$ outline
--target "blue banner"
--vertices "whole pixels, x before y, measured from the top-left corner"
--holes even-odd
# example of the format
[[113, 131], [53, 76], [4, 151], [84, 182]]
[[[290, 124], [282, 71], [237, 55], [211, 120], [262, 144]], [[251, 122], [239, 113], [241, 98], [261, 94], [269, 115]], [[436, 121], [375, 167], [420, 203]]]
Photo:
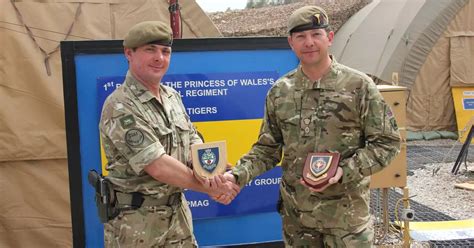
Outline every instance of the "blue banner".
[[[173, 60], [162, 83], [171, 86], [181, 93], [187, 111], [194, 123], [201, 126], [201, 130], [206, 131], [214, 126], [217, 128], [242, 125], [242, 141], [239, 146], [249, 148], [256, 138], [259, 126], [258, 122], [263, 116], [264, 104], [266, 93], [278, 76], [284, 75], [295, 68], [299, 62], [290, 48], [274, 49], [269, 47], [264, 49], [240, 49], [208, 51], [204, 49], [193, 51], [173, 51]], [[88, 184], [87, 173], [90, 169], [101, 170], [101, 157], [98, 124], [103, 103], [107, 96], [123, 82], [128, 66], [125, 56], [121, 53], [110, 53], [105, 49], [98, 53], [74, 52], [74, 74], [76, 78], [75, 88], [77, 99], [77, 117], [79, 126], [77, 132], [80, 139], [79, 149], [81, 174], [75, 175], [81, 179], [81, 195], [71, 190], [71, 197], [81, 197], [82, 201], [84, 225], [83, 230], [87, 247], [103, 247], [103, 227], [98, 219], [93, 188]], [[279, 181], [281, 168], [278, 167], [250, 183], [230, 205], [224, 206], [212, 201], [205, 195], [189, 191], [185, 193], [194, 215], [195, 232], [199, 245], [224, 245], [263, 242], [281, 240], [281, 221], [275, 210], [278, 193], [278, 185], [273, 183]], [[249, 127], [255, 130], [251, 134], [246, 131]], [[218, 140], [216, 135], [208, 140]]]
[[103, 105], [107, 97], [116, 89], [121, 86], [125, 78], [124, 76], [114, 76], [110, 77], [101, 77], [97, 78], [97, 84], [98, 102], [97, 100], [98, 105], [97, 107], [98, 115], [100, 118]]
[[[222, 73], [190, 74], [172, 74], [164, 76], [162, 83], [171, 87], [178, 91], [181, 95], [188, 114], [193, 122], [233, 120], [256, 119], [262, 118], [266, 93], [279, 77], [277, 71], [264, 71], [262, 72]], [[106, 97], [117, 87], [124, 81], [124, 77], [114, 76], [109, 77], [101, 77], [97, 79], [98, 84], [99, 112]]]
[[[206, 121], [253, 119], [260, 119], [263, 115], [263, 109], [265, 97], [268, 90], [275, 82], [278, 77], [277, 72], [248, 72], [246, 73], [220, 73], [198, 74], [182, 74], [168, 75], [163, 78], [162, 83], [176, 89], [182, 96], [184, 105], [193, 122]], [[230, 205], [222, 205], [212, 200], [207, 194], [191, 191], [184, 192], [193, 215], [193, 219], [200, 219], [275, 211], [278, 197], [281, 168], [278, 167], [257, 177], [246, 185]], [[114, 90], [121, 86], [125, 78], [124, 76], [97, 77], [98, 107], [98, 116], [100, 116], [102, 107], [105, 100]]]
[[234, 199], [230, 205], [223, 205], [216, 202], [209, 198], [207, 194], [191, 191], [186, 191], [185, 195], [192, 212], [193, 219], [199, 219], [248, 214], [268, 212], [276, 211], [276, 205], [279, 195], [279, 185], [281, 178], [282, 171], [280, 166], [278, 166], [273, 169], [255, 178], [244, 187], [238, 196]]

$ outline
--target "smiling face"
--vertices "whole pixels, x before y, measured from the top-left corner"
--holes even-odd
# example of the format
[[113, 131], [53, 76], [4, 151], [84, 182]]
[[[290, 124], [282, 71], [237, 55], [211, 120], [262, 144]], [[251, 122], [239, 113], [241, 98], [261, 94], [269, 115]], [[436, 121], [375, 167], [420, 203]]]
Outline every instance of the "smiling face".
[[129, 67], [132, 74], [141, 82], [146, 85], [151, 85], [159, 83], [164, 75], [167, 71], [169, 66], [171, 55], [171, 48], [167, 46], [152, 44], [147, 44], [134, 49], [130, 48], [125, 48], [125, 55], [129, 62]]
[[288, 39], [289, 44], [296, 55], [299, 59], [303, 67], [314, 66], [318, 66], [323, 64], [326, 60], [330, 59], [329, 55], [328, 50], [332, 43], [334, 36], [334, 34], [331, 30], [328, 34], [325, 29], [312, 29], [304, 31], [291, 33]]

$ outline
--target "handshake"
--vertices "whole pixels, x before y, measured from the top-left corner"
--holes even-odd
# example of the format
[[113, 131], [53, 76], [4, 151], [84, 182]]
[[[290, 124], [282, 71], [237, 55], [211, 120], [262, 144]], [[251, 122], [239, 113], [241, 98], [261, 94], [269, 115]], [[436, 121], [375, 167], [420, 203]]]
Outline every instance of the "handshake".
[[230, 204], [233, 199], [237, 196], [240, 191], [240, 186], [236, 182], [235, 177], [229, 171], [222, 174], [216, 175], [212, 177], [207, 178], [198, 176], [195, 172], [196, 179], [201, 182], [204, 187], [206, 193], [214, 200], [222, 204], [226, 205]]

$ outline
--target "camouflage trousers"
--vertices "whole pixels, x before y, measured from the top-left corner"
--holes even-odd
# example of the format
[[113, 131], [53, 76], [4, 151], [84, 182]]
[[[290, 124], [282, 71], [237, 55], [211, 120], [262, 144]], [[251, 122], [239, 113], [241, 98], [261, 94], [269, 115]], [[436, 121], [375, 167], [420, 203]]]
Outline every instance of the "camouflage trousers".
[[371, 223], [366, 224], [351, 230], [351, 231], [335, 228], [318, 230], [314, 228], [309, 228], [301, 225], [300, 221], [294, 217], [286, 214], [282, 214], [283, 234], [283, 238], [285, 243], [285, 247], [316, 247], [339, 248], [344, 247], [353, 248], [358, 248], [373, 247], [373, 242], [374, 232]]
[[334, 196], [323, 198], [310, 195], [304, 204], [292, 204], [291, 200], [293, 195], [288, 195], [287, 191], [283, 190], [281, 195], [282, 199], [279, 211], [282, 217], [283, 227], [283, 236], [286, 247], [321, 247], [338, 248], [342, 247], [357, 248], [373, 247], [374, 234], [372, 224], [370, 221], [369, 209], [370, 193], [368, 187], [363, 187]]
[[142, 207], [136, 210], [127, 210], [122, 212], [115, 218], [104, 225], [104, 239], [105, 247], [115, 247], [113, 248], [125, 247], [198, 247], [193, 232], [191, 213], [188, 205], [184, 202], [175, 207], [163, 206], [154, 206]]

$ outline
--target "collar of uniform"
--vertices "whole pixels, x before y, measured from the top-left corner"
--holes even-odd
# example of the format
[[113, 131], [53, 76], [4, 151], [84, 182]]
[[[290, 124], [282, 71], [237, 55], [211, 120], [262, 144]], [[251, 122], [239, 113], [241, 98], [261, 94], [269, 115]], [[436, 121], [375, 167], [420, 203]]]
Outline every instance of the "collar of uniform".
[[303, 73], [301, 64], [299, 64], [295, 75], [296, 78], [295, 85], [297, 89], [307, 89], [311, 87], [309, 86], [313, 84], [312, 83], [310, 79]]
[[331, 62], [330, 67], [328, 72], [322, 76], [322, 77], [319, 81], [314, 83], [306, 76], [302, 70], [301, 63], [298, 67], [296, 73], [296, 80], [295, 84], [297, 88], [309, 89], [310, 88], [316, 89], [335, 90], [335, 83], [337, 78], [338, 72], [338, 63], [332, 55], [330, 55], [332, 61]]
[[[126, 83], [135, 96], [136, 95], [140, 101], [140, 102], [144, 103], [156, 97], [141, 83], [132, 75], [130, 71], [128, 71], [126, 77]], [[166, 89], [166, 88], [161, 85], [161, 82], [160, 85], [160, 94], [164, 97], [168, 97], [169, 93]]]
[[321, 78], [319, 88], [329, 90], [335, 90], [336, 86], [337, 76], [339, 73], [339, 64], [332, 55], [330, 55], [331, 61], [330, 67], [328, 72]]

